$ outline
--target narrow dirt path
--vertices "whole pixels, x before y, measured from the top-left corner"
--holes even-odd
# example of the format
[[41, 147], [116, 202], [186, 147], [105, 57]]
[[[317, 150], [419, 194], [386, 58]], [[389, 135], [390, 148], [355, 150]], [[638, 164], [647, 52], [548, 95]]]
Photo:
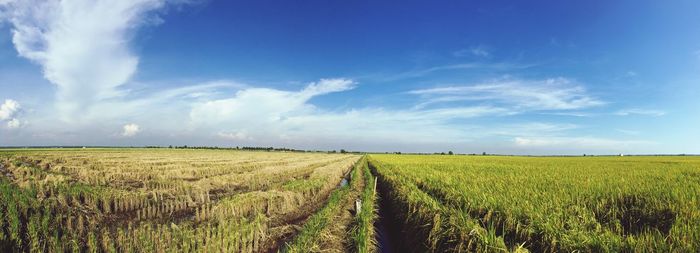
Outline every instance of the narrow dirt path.
[[360, 196], [365, 186], [364, 176], [364, 171], [359, 169], [358, 178], [353, 178], [350, 184], [351, 190], [347, 196], [342, 207], [335, 215], [332, 220], [332, 224], [326, 226], [322, 232], [319, 242], [321, 246], [322, 252], [349, 252], [351, 245], [350, 229], [351, 229], [354, 221], [355, 213], [355, 200], [360, 198]]

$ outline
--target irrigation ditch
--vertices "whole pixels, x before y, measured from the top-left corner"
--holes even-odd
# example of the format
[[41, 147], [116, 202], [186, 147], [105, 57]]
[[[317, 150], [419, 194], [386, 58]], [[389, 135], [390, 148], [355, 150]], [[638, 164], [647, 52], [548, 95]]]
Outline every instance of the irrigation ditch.
[[389, 196], [390, 189], [388, 189], [387, 185], [382, 183], [381, 177], [377, 172], [375, 166], [368, 161], [368, 165], [372, 174], [377, 178], [376, 193], [378, 196], [378, 216], [374, 223], [375, 231], [375, 239], [377, 243], [377, 251], [381, 253], [415, 252], [416, 248], [411, 249], [410, 242], [412, 239], [415, 243], [416, 238], [409, 238], [405, 232], [404, 228], [400, 219], [403, 215], [399, 212], [403, 211], [398, 209], [392, 202]]

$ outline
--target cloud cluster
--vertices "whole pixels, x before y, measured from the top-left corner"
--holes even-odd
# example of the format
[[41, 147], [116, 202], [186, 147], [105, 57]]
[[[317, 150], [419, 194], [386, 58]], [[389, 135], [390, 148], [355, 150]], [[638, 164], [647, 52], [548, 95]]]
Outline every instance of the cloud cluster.
[[[530, 113], [571, 114], [607, 104], [589, 93], [583, 85], [567, 78], [528, 80], [507, 78], [481, 83], [445, 86], [410, 91], [396, 96], [409, 96], [414, 103], [395, 108], [385, 108], [374, 105], [344, 109], [318, 107], [313, 102], [314, 98], [355, 89], [358, 84], [354, 80], [342, 78], [321, 79], [294, 90], [248, 85], [227, 81], [216, 81], [164, 89], [159, 85], [138, 89], [126, 89], [137, 70], [139, 59], [129, 48], [129, 42], [139, 27], [160, 22], [157, 17], [158, 11], [169, 5], [189, 2], [180, 0], [0, 0], [0, 22], [8, 22], [11, 27], [13, 43], [19, 55], [41, 66], [44, 77], [56, 86], [56, 104], [30, 120], [40, 145], [46, 144], [47, 138], [73, 138], [79, 141], [78, 135], [92, 134], [89, 139], [111, 138], [120, 143], [133, 143], [150, 138], [166, 138], [181, 140], [187, 136], [194, 140], [210, 138], [225, 144], [246, 143], [252, 145], [318, 148], [349, 145], [361, 149], [404, 147], [425, 151], [422, 147], [441, 147], [500, 141], [513, 147], [563, 149], [571, 147], [609, 150], [615, 147], [647, 143], [636, 141], [621, 141], [589, 137], [569, 137], [570, 130], [582, 127], [574, 124], [533, 122], [485, 123], [479, 119]], [[479, 62], [436, 66], [404, 72], [374, 80], [381, 82], [424, 77], [450, 71], [489, 70], [508, 70], [528, 68], [533, 65]], [[7, 128], [19, 128], [29, 124], [18, 118], [21, 108], [18, 102], [8, 98], [0, 107], [0, 119]], [[455, 52], [456, 57], [471, 56], [484, 59], [492, 54], [483, 45]], [[618, 111], [616, 115], [664, 115], [662, 111], [631, 109]]]
[[354, 80], [341, 79], [324, 79], [310, 83], [302, 89], [295, 91], [250, 87], [239, 90], [232, 97], [202, 101], [193, 104], [190, 113], [190, 121], [193, 128], [201, 132], [214, 132], [221, 139], [230, 140], [268, 142], [310, 143], [322, 141], [335, 141], [339, 143], [370, 141], [389, 141], [394, 143], [409, 140], [417, 143], [436, 142], [452, 142], [468, 140], [480, 136], [471, 132], [474, 124], [468, 125], [458, 121], [480, 117], [498, 115], [508, 115], [508, 111], [502, 108], [487, 106], [460, 106], [444, 108], [418, 109], [409, 108], [401, 109], [388, 109], [373, 107], [357, 108], [341, 111], [328, 110], [316, 107], [309, 101], [315, 97], [343, 91], [355, 88]]
[[42, 67], [45, 78], [57, 86], [57, 108], [64, 119], [69, 120], [85, 109], [102, 100], [119, 96], [120, 92], [117, 88], [128, 81], [136, 71], [139, 58], [129, 50], [128, 43], [135, 29], [149, 22], [148, 13], [163, 8], [167, 0], [121, 0], [117, 1], [107, 0], [11, 0], [0, 3], [0, 16], [12, 25], [12, 41], [19, 55], [36, 63]]

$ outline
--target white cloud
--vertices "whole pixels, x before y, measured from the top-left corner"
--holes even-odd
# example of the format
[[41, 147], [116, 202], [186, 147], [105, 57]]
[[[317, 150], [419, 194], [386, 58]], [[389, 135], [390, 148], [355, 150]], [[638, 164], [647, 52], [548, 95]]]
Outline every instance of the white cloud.
[[490, 52], [485, 49], [486, 48], [480, 47], [475, 47], [470, 50], [473, 55], [483, 57], [488, 57], [490, 56]]
[[619, 140], [602, 138], [588, 137], [517, 137], [512, 140], [516, 146], [531, 148], [546, 148], [552, 150], [621, 150], [633, 148], [640, 145], [647, 145], [654, 144], [653, 142], [637, 140]]
[[349, 79], [336, 78], [338, 79], [322, 79], [318, 82], [312, 83], [307, 86], [301, 93], [305, 95], [310, 97], [318, 95], [322, 95], [324, 94], [349, 90], [354, 88], [355, 82]]
[[244, 132], [220, 132], [216, 135], [224, 139], [234, 141], [242, 141], [251, 140], [253, 139]]
[[10, 99], [6, 99], [2, 105], [0, 105], [0, 120], [7, 120], [13, 117], [19, 110], [21, 108], [19, 103], [17, 101]]
[[[348, 79], [323, 79], [296, 90], [254, 87], [229, 81], [219, 81], [187, 86], [161, 91], [137, 89], [128, 93], [134, 99], [122, 99], [100, 103], [85, 116], [92, 124], [87, 125], [67, 124], [52, 125], [51, 117], [33, 117], [29, 132], [42, 133], [44, 137], [36, 137], [39, 144], [46, 144], [46, 140], [63, 138], [69, 140], [88, 135], [98, 143], [107, 136], [117, 137], [110, 130], [101, 133], [99, 129], [113, 129], [117, 124], [123, 128], [119, 136], [139, 138], [115, 138], [114, 142], [132, 145], [168, 145], [175, 141], [183, 144], [214, 145], [229, 145], [240, 142], [244, 145], [283, 146], [301, 148], [350, 148], [379, 151], [389, 149], [424, 151], [449, 147], [456, 151], [460, 147], [475, 146], [478, 150], [484, 145], [501, 145], [501, 149], [525, 152], [531, 147], [541, 153], [549, 153], [560, 148], [566, 148], [565, 139], [570, 144], [583, 143], [592, 147], [591, 141], [568, 139], [569, 130], [578, 129], [578, 125], [561, 123], [517, 122], [510, 121], [496, 124], [482, 122], [481, 117], [493, 119], [513, 114], [513, 105], [505, 103], [473, 105], [453, 105], [441, 107], [417, 108], [409, 106], [394, 108], [384, 108], [371, 106], [339, 110], [328, 108], [319, 108], [311, 102], [316, 97], [353, 89], [357, 83]], [[147, 135], [140, 135], [143, 128], [154, 129]], [[61, 144], [89, 145], [91, 143], [59, 142]], [[122, 125], [126, 118], [130, 122], [139, 122]], [[511, 140], [521, 138], [516, 146]], [[203, 94], [193, 98], [192, 93]], [[110, 114], [98, 113], [109, 110]]]
[[588, 94], [583, 86], [565, 78], [552, 78], [543, 80], [504, 80], [480, 84], [471, 85], [442, 87], [409, 91], [409, 93], [423, 96], [427, 100], [418, 106], [424, 107], [432, 104], [454, 102], [472, 101], [511, 106], [515, 110], [572, 110], [604, 105], [604, 102]]
[[489, 50], [484, 46], [482, 45], [478, 45], [480, 46], [475, 46], [468, 49], [463, 49], [453, 52], [454, 57], [462, 57], [471, 56], [482, 57], [487, 58], [491, 56], [491, 54]]
[[642, 133], [639, 131], [634, 130], [620, 129], [614, 129], [617, 131], [624, 134], [629, 135], [638, 135]]
[[18, 119], [14, 118], [7, 122], [7, 127], [11, 129], [18, 128], [20, 127], [21, 123]]
[[586, 112], [574, 111], [565, 111], [561, 112], [545, 112], [541, 114], [552, 115], [562, 116], [581, 117], [592, 117], [597, 115], [595, 114]]
[[347, 90], [354, 88], [354, 82], [346, 79], [323, 79], [298, 91], [288, 91], [266, 88], [248, 88], [240, 90], [232, 97], [194, 103], [190, 115], [191, 124], [199, 131], [219, 132], [218, 136], [231, 139], [242, 139], [240, 133], [245, 133], [245, 137], [263, 142], [279, 140], [308, 142], [323, 139], [332, 139], [341, 141], [375, 138], [386, 140], [395, 140], [408, 139], [416, 141], [452, 141], [468, 138], [470, 126], [449, 126], [455, 121], [491, 115], [507, 115], [509, 111], [502, 108], [488, 106], [454, 107], [423, 110], [403, 109], [362, 108], [339, 112], [320, 109], [309, 102], [311, 98], [325, 94]]
[[482, 70], [488, 69], [489, 70], [501, 70], [524, 69], [535, 66], [535, 64], [523, 64], [501, 63], [461, 63], [459, 64], [443, 65], [426, 68], [416, 69], [391, 75], [384, 76], [380, 78], [374, 78], [379, 81], [393, 81], [405, 79], [416, 78], [422, 77], [431, 74], [435, 72], [448, 71]]
[[195, 125], [217, 125], [221, 124], [230, 126], [245, 125], [255, 125], [259, 127], [267, 127], [277, 121], [282, 120], [286, 117], [309, 112], [314, 110], [314, 106], [307, 103], [312, 97], [320, 95], [352, 89], [355, 82], [348, 79], [323, 79], [318, 82], [310, 84], [299, 92], [285, 91], [266, 88], [252, 88], [239, 90], [234, 97], [214, 100], [194, 104], [189, 116]]
[[130, 80], [136, 71], [139, 58], [130, 52], [128, 42], [135, 29], [153, 20], [148, 18], [148, 13], [163, 8], [168, 0], [67, 0], [61, 1], [21, 0], [17, 1], [6, 1], [0, 4], [2, 15], [12, 26], [12, 41], [19, 55], [41, 65], [45, 78], [57, 85], [57, 108], [63, 119], [70, 120], [89, 107], [102, 100], [117, 97], [122, 94], [117, 88]]
[[622, 116], [640, 115], [647, 116], [653, 116], [657, 117], [665, 115], [666, 113], [665, 111], [657, 110], [641, 109], [633, 108], [631, 109], [626, 109], [620, 110], [614, 113], [615, 115]]
[[126, 137], [130, 137], [134, 136], [140, 132], [141, 130], [139, 125], [131, 123], [132, 124], [127, 124], [123, 126], [123, 129], [122, 136]]
[[[11, 25], [13, 43], [19, 55], [41, 66], [45, 78], [57, 86], [56, 106], [39, 109], [29, 123], [17, 117], [20, 106], [15, 100], [6, 100], [0, 107], [0, 120], [5, 120], [8, 128], [28, 127], [43, 145], [50, 138], [77, 141], [95, 138], [98, 143], [107, 135], [131, 144], [159, 133], [171, 140], [179, 140], [186, 136], [196, 139], [206, 138], [254, 142], [258, 145], [290, 143], [295, 146], [315, 147], [323, 142], [339, 145], [346, 143], [391, 143], [406, 143], [410, 145], [455, 143], [493, 136], [519, 137], [522, 145], [549, 143], [556, 146], [573, 140], [579, 143], [597, 143], [559, 136], [564, 132], [578, 126], [567, 124], [526, 123], [520, 125], [494, 126], [477, 122], [476, 117], [503, 116], [530, 110], [565, 110], [582, 109], [605, 104], [586, 92], [582, 86], [568, 79], [558, 78], [543, 80], [501, 80], [483, 84], [455, 86], [411, 91], [423, 100], [423, 106], [398, 108], [364, 107], [342, 110], [317, 108], [311, 101], [315, 97], [353, 89], [356, 83], [348, 79], [322, 79], [298, 90], [253, 87], [229, 81], [220, 81], [160, 90], [164, 85], [155, 85], [141, 89], [131, 80], [137, 70], [139, 59], [129, 48], [129, 40], [140, 26], [162, 22], [155, 14], [169, 4], [187, 2], [182, 0], [20, 0], [14, 1], [0, 0], [0, 21]], [[443, 71], [490, 70], [507, 70], [527, 68], [531, 66], [502, 63], [462, 63], [413, 70], [384, 78], [390, 80], [421, 77]], [[462, 52], [476, 57], [488, 57], [492, 54], [483, 47], [473, 47]], [[118, 138], [114, 130], [122, 126], [121, 137], [138, 136], [143, 127], [152, 130], [138, 138]], [[429, 105], [470, 101], [477, 104], [454, 104], [438, 107]], [[542, 137], [545, 132], [556, 136]], [[83, 133], [94, 137], [84, 139]]]

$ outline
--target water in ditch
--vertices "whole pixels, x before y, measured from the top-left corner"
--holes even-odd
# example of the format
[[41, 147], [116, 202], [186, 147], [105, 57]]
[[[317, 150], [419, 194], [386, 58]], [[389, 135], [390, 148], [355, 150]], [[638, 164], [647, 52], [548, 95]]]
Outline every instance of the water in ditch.
[[395, 239], [389, 231], [388, 227], [390, 226], [388, 216], [389, 215], [385, 208], [380, 207], [379, 212], [379, 216], [374, 225], [376, 230], [376, 238], [378, 246], [378, 251], [381, 253], [392, 253], [396, 252], [394, 249], [394, 241]]
[[376, 239], [378, 246], [378, 250], [380, 253], [411, 252], [406, 243], [402, 241], [406, 238], [402, 233], [399, 223], [393, 215], [394, 211], [388, 199], [384, 198], [385, 194], [384, 188], [378, 185], [377, 193], [379, 194], [378, 199], [378, 217], [374, 224], [376, 231]]

